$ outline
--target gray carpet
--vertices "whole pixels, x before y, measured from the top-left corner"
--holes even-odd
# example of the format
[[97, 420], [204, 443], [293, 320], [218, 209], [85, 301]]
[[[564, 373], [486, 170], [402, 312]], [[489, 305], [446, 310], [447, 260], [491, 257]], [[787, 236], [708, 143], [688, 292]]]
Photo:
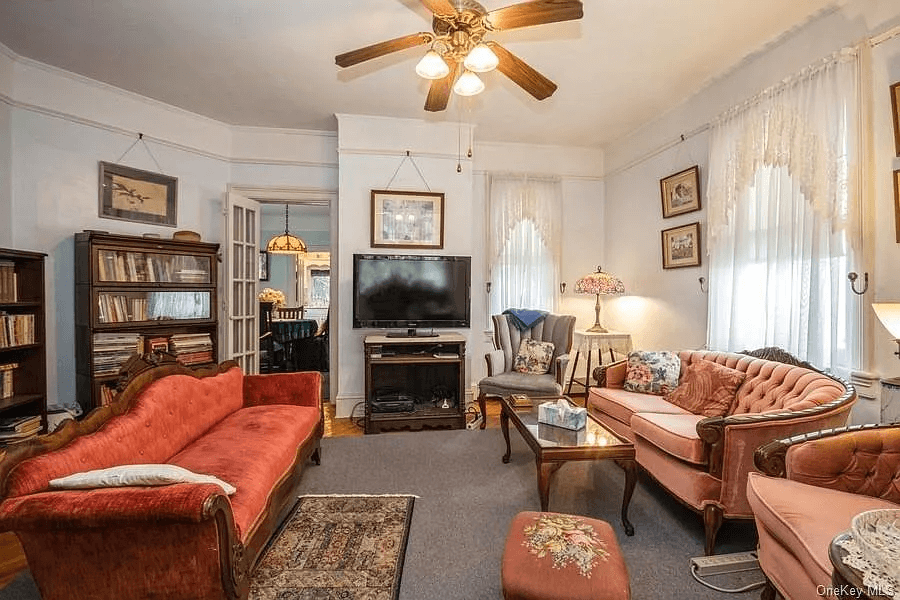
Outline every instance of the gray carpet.
[[[511, 431], [512, 449], [511, 463], [505, 465], [499, 460], [505, 449], [501, 432], [495, 428], [482, 431], [434, 431], [390, 433], [354, 438], [323, 439], [322, 466], [309, 465], [302, 479], [301, 493], [408, 493], [417, 495], [401, 586], [400, 600], [500, 598], [500, 559], [509, 521], [518, 511], [539, 509], [534, 456], [515, 431]], [[619, 517], [624, 474], [615, 464], [607, 461], [599, 463], [567, 463], [555, 474], [550, 491], [550, 510], [586, 515], [612, 522], [628, 566], [634, 600], [662, 598], [693, 599], [758, 598], [759, 590], [733, 595], [714, 591], [696, 583], [689, 573], [689, 558], [703, 554], [703, 531], [701, 518], [675, 501], [642, 473], [628, 513], [636, 531], [632, 538], [624, 535]], [[753, 522], [726, 522], [719, 534], [717, 553], [754, 550], [756, 542]], [[25, 572], [0, 593], [0, 600], [38, 600], [38, 595], [32, 579]], [[719, 576], [709, 580], [720, 587], [733, 588], [761, 579], [760, 572]]]

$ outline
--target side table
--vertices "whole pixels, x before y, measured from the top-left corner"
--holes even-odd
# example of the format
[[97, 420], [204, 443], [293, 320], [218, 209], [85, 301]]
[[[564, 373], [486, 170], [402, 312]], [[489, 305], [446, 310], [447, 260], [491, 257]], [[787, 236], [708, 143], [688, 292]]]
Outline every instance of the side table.
[[833, 568], [832, 577], [833, 590], [828, 590], [834, 596], [840, 599], [867, 600], [875, 600], [879, 599], [890, 600], [889, 596], [880, 593], [879, 589], [871, 589], [864, 585], [862, 574], [854, 568], [842, 562], [843, 557], [848, 553], [838, 543], [851, 537], [849, 532], [844, 532], [835, 537], [830, 544], [828, 550], [829, 558]]
[[[615, 352], [627, 355], [632, 349], [632, 342], [630, 333], [616, 332], [592, 332], [577, 329], [574, 333], [574, 341], [573, 346], [577, 349], [568, 386], [565, 393], [570, 395], [573, 383], [577, 383], [584, 386], [586, 397], [591, 386], [590, 382], [593, 350], [597, 350], [598, 356], [598, 364], [603, 364], [603, 353], [608, 351], [610, 355], [610, 360], [615, 362]], [[586, 374], [583, 384], [575, 375], [580, 355], [583, 350], [587, 354]]]

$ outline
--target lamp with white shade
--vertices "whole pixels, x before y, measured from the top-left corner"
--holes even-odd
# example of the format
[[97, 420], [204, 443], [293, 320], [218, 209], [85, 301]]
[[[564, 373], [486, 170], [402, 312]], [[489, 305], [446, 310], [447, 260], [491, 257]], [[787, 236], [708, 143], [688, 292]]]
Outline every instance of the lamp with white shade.
[[[900, 347], [900, 303], [873, 303], [872, 307], [876, 315], [882, 324], [894, 338], [894, 341], [898, 343], [898, 347]], [[900, 357], [900, 348], [894, 354]]]

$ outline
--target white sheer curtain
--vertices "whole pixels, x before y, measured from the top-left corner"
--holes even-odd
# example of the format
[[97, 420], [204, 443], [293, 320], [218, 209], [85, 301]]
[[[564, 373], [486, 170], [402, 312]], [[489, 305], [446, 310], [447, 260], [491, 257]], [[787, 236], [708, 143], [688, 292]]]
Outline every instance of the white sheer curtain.
[[708, 198], [710, 272], [708, 330], [708, 346], [713, 349], [737, 351], [776, 345], [819, 367], [846, 375], [860, 364], [860, 304], [849, 288], [846, 274], [854, 269], [861, 246], [858, 183], [860, 156], [859, 58], [856, 51], [847, 49], [723, 115], [711, 128]]
[[561, 181], [557, 178], [517, 175], [494, 175], [488, 178], [488, 265], [491, 284], [490, 307], [491, 314], [498, 314], [508, 308], [531, 308], [551, 311], [555, 309], [559, 276], [561, 207], [562, 201]]

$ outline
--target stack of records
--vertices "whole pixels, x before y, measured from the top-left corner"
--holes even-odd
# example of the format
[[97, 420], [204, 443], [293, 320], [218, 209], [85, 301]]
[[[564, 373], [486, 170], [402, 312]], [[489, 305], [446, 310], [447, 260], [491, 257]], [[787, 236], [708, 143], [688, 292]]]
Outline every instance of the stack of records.
[[174, 334], [169, 339], [169, 352], [176, 356], [178, 362], [187, 366], [213, 362], [213, 347], [210, 335], [204, 333], [200, 334]]
[[40, 415], [27, 415], [29, 416], [10, 417], [0, 419], [0, 442], [8, 442], [22, 440], [34, 436], [40, 432], [42, 424]]
[[94, 337], [93, 354], [93, 372], [95, 376], [117, 374], [121, 366], [135, 353], [141, 353], [143, 349], [142, 335], [134, 333], [95, 333]]

